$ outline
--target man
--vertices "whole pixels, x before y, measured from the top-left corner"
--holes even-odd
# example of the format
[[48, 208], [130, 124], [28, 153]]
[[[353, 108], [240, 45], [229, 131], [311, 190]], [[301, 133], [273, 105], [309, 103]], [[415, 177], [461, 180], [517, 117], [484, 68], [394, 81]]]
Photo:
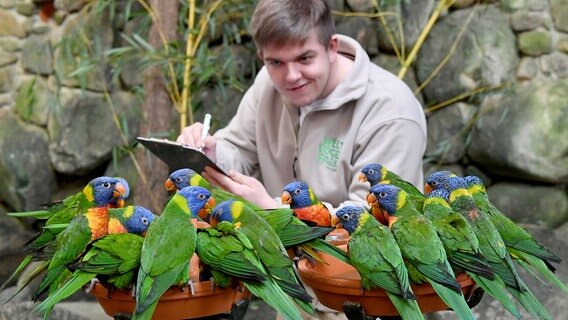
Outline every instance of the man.
[[[406, 85], [395, 76], [372, 63], [363, 49], [354, 39], [336, 34], [330, 8], [325, 0], [260, 0], [251, 20], [251, 32], [258, 50], [258, 55], [265, 64], [244, 96], [234, 117], [227, 126], [204, 139], [204, 152], [229, 174], [225, 176], [208, 168], [203, 175], [212, 182], [265, 208], [273, 208], [280, 205], [276, 199], [286, 184], [294, 180], [302, 180], [309, 184], [320, 199], [335, 207], [347, 202], [364, 204], [368, 186], [358, 181], [357, 176], [363, 166], [372, 162], [378, 162], [421, 188], [423, 184], [422, 161], [426, 143], [426, 124], [422, 108]], [[196, 123], [184, 129], [177, 140], [193, 147], [201, 146], [201, 123]]]

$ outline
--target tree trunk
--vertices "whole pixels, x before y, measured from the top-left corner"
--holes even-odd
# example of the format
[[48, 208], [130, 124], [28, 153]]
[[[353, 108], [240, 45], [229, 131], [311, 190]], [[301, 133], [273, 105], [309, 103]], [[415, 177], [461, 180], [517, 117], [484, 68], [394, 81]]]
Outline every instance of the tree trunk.
[[[140, 136], [149, 137], [168, 132], [171, 128], [173, 104], [166, 90], [167, 82], [163, 69], [152, 66], [145, 71], [144, 78], [145, 99], [142, 107], [143, 117], [140, 128]], [[135, 157], [140, 165], [141, 173], [145, 178], [141, 177], [135, 185], [134, 198], [134, 203], [147, 207], [156, 214], [161, 214], [167, 199], [167, 193], [163, 184], [169, 173], [169, 168], [160, 160], [140, 145]], [[179, 10], [179, 2], [175, 0], [150, 0], [151, 6], [155, 13], [155, 19], [149, 33], [149, 43], [158, 48], [164, 45], [163, 40], [160, 36], [160, 31], [168, 42], [177, 39], [177, 18]]]

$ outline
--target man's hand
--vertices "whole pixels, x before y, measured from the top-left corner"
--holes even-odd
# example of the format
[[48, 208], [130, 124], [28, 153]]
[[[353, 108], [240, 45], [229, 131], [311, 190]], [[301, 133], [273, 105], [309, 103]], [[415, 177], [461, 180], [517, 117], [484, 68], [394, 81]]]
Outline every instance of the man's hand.
[[241, 197], [265, 209], [273, 209], [278, 207], [277, 202], [270, 196], [261, 182], [254, 178], [247, 176], [235, 171], [230, 171], [227, 176], [209, 167], [206, 167], [205, 171], [202, 173], [203, 177], [211, 183], [220, 187], [223, 189]]
[[194, 149], [199, 149], [204, 143], [203, 153], [208, 157], [214, 162], [216, 161], [216, 156], [215, 152], [216, 144], [216, 140], [213, 136], [209, 135], [202, 141], [201, 137], [203, 126], [203, 124], [199, 122], [195, 122], [195, 123], [189, 126], [184, 128], [181, 133], [176, 140], [176, 141]]

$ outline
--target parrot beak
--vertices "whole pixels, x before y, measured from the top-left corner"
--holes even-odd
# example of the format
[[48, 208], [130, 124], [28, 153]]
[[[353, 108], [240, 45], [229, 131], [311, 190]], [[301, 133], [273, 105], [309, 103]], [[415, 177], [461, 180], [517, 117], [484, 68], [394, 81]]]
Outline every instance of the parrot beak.
[[292, 198], [289, 192], [285, 191], [284, 191], [281, 196], [281, 200], [282, 204], [291, 204], [292, 200]]
[[433, 189], [431, 185], [427, 183], [424, 186], [424, 193], [427, 194], [428, 194], [433, 191]]
[[379, 207], [378, 201], [376, 197], [373, 193], [369, 193], [367, 196], [366, 200], [369, 205]]
[[126, 189], [124, 185], [120, 183], [116, 183], [113, 193], [113, 198], [116, 198], [119, 202], [122, 197], [123, 197], [126, 192]]
[[332, 215], [331, 222], [331, 226], [337, 228], [335, 229], [339, 229], [343, 228], [342, 224], [340, 222], [339, 218], [337, 216], [333, 215]]
[[219, 222], [217, 218], [213, 216], [211, 216], [210, 219], [209, 223], [211, 227], [215, 228], [218, 224]]
[[123, 198], [119, 198], [118, 200], [117, 198], [116, 204], [117, 202], [117, 207], [120, 208], [124, 208], [125, 204], [125, 200]]
[[173, 182], [169, 177], [165, 182], [164, 185], [167, 191], [172, 191], [176, 190], [175, 184]]
[[215, 207], [216, 203], [214, 197], [211, 196], [204, 206], [200, 211], [199, 209], [198, 215], [200, 218], [206, 221], [207, 217], [208, 217], [212, 209]]
[[367, 183], [368, 181], [368, 180], [365, 174], [364, 173], [360, 173], [358, 177], [358, 180], [363, 183]]

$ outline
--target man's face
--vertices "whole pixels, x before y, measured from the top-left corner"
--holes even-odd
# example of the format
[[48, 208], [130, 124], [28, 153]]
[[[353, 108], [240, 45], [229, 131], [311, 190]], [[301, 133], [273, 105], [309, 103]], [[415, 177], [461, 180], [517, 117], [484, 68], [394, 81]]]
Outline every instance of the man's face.
[[328, 50], [319, 42], [317, 33], [314, 29], [308, 38], [302, 42], [292, 42], [281, 44], [273, 44], [265, 45], [259, 53], [265, 64], [268, 72], [278, 92], [286, 97], [293, 105], [301, 107], [309, 104], [316, 100], [326, 97], [333, 89], [328, 85], [332, 63], [336, 58], [337, 48], [337, 38], [334, 36], [330, 42]]

